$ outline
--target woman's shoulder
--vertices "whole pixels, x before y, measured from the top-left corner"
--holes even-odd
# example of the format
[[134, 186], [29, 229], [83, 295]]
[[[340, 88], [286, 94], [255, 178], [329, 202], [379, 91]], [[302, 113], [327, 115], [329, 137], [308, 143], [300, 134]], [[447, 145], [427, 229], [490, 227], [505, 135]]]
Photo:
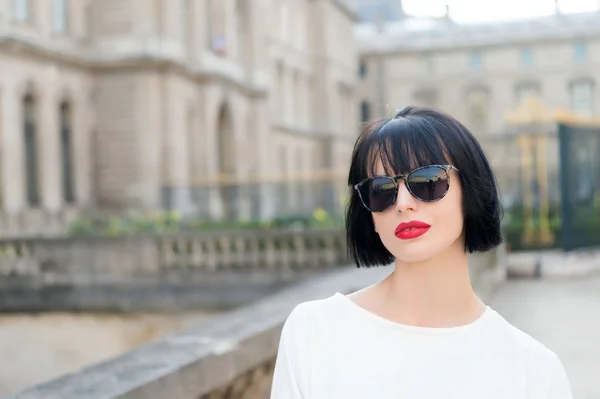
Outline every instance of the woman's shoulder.
[[309, 300], [298, 303], [289, 314], [285, 322], [284, 329], [293, 331], [293, 335], [310, 335], [317, 330], [327, 329], [331, 324], [336, 323], [340, 310], [340, 293], [335, 293], [325, 298]]
[[504, 337], [495, 337], [502, 339], [506, 345], [512, 346], [523, 358], [530, 373], [547, 379], [548, 375], [560, 375], [564, 373], [563, 365], [557, 354], [543, 343], [526, 332], [513, 325], [496, 312], [502, 326], [499, 330], [503, 332]]
[[288, 319], [293, 321], [300, 320], [304, 322], [311, 320], [326, 318], [328, 315], [335, 314], [339, 309], [339, 293], [335, 293], [325, 298], [309, 300], [298, 303], [289, 314]]

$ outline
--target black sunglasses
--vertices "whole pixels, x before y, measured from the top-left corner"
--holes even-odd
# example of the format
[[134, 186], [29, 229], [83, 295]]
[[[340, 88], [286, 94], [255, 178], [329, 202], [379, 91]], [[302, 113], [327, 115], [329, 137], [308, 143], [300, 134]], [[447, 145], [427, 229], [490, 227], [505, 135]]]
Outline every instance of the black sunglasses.
[[449, 189], [450, 179], [449, 171], [453, 169], [459, 171], [457, 168], [451, 165], [429, 165], [415, 169], [409, 173], [404, 175], [391, 176], [372, 176], [356, 184], [354, 188], [358, 193], [363, 204], [370, 212], [383, 212], [393, 205], [396, 201], [398, 193], [398, 180], [402, 179], [411, 195], [422, 202], [433, 202], [441, 200], [447, 193]]

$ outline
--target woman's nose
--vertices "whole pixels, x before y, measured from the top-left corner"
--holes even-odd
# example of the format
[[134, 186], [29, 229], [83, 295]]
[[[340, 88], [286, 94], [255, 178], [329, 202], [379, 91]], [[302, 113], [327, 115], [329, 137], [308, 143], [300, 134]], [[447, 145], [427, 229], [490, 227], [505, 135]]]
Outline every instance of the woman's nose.
[[401, 212], [405, 212], [411, 210], [415, 211], [416, 207], [416, 199], [412, 195], [406, 186], [405, 181], [401, 180], [398, 183], [398, 193], [396, 201], [396, 210]]

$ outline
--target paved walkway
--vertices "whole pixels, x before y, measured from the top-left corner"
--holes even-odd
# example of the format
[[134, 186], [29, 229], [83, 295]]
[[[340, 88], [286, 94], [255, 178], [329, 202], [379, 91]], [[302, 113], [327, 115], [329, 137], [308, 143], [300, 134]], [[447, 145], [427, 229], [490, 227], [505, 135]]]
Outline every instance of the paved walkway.
[[491, 302], [492, 306], [510, 322], [535, 338], [559, 355], [569, 375], [575, 399], [600, 399], [600, 273], [591, 276], [566, 279], [527, 280], [509, 280], [497, 293]]

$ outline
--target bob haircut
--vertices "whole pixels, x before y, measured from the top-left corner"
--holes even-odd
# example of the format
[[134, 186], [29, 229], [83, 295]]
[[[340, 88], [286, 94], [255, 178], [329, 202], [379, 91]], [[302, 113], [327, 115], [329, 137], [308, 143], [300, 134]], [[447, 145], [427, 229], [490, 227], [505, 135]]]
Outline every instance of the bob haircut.
[[346, 224], [347, 244], [349, 253], [358, 267], [366, 267], [387, 265], [393, 262], [395, 258], [385, 247], [375, 230], [371, 212], [362, 205], [360, 198], [353, 186], [374, 174], [377, 160], [381, 158], [386, 174], [390, 176], [408, 172], [418, 167], [434, 164], [449, 164], [458, 168], [463, 192], [462, 199], [462, 208], [464, 219], [465, 253], [484, 252], [501, 244], [502, 238], [500, 222], [502, 210], [499, 200], [495, 177], [480, 145], [473, 135], [459, 122], [452, 117], [434, 109], [409, 106], [397, 112], [394, 118], [387, 118], [368, 123], [364, 127], [354, 146], [348, 180], [351, 192], [346, 214]]

